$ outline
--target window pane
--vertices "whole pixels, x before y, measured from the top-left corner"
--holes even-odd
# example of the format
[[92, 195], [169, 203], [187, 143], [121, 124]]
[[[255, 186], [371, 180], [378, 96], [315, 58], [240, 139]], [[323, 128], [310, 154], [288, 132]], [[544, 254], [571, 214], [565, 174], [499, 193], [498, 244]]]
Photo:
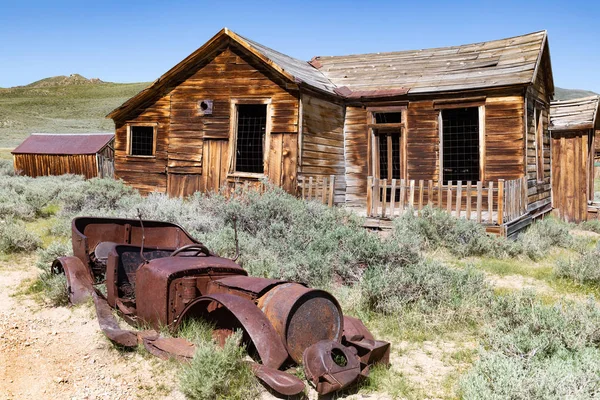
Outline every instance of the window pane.
[[263, 155], [264, 153], [264, 137], [266, 130], [266, 115], [267, 105], [238, 105], [238, 112], [237, 134], [236, 151], [236, 171], [240, 172], [259, 173], [264, 173]]
[[472, 108], [448, 109], [442, 111], [443, 127], [443, 181], [460, 181], [465, 182], [470, 181], [474, 182], [479, 180], [479, 115], [477, 106]]
[[402, 113], [400, 112], [386, 112], [388, 113], [380, 112], [375, 112], [373, 114], [375, 118], [375, 123], [379, 124], [382, 123], [401, 123], [402, 121]]
[[130, 126], [131, 138], [131, 155], [149, 156], [153, 156], [154, 138], [154, 127], [150, 126]]

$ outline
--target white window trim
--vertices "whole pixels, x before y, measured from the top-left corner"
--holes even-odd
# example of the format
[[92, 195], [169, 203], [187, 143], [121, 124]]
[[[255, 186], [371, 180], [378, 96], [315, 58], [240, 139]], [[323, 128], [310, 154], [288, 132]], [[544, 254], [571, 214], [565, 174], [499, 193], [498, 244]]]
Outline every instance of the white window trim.
[[[229, 144], [228, 177], [234, 177], [259, 179], [266, 176], [268, 172], [268, 155], [270, 147], [272, 124], [272, 98], [240, 98], [238, 99], [231, 99], [230, 104], [230, 121]], [[235, 155], [237, 147], [238, 106], [241, 104], [252, 105], [254, 104], [259, 105], [263, 104], [266, 105], [266, 122], [265, 137], [263, 151], [263, 173], [252, 173], [236, 171], [236, 159]]]

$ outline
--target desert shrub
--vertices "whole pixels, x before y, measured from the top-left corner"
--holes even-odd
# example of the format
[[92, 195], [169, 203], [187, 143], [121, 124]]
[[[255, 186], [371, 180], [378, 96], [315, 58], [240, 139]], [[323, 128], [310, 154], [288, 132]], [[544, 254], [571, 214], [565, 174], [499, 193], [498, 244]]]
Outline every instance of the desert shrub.
[[524, 252], [533, 260], [537, 260], [543, 258], [552, 245], [565, 248], [571, 247], [574, 242], [572, 237], [569, 232], [569, 227], [568, 225], [553, 218], [548, 217], [534, 223], [522, 234], [518, 237], [523, 246]]
[[593, 300], [583, 304], [567, 302], [563, 302], [552, 305], [543, 304], [533, 293], [520, 293], [511, 295], [498, 297], [490, 309], [490, 317], [493, 322], [492, 329], [487, 333], [486, 344], [490, 349], [509, 355], [524, 358], [543, 358], [558, 354], [577, 351], [587, 347], [594, 347], [600, 345], [600, 331], [598, 327], [600, 323], [600, 310]]
[[561, 302], [554, 305], [543, 304], [532, 292], [497, 297], [490, 305], [488, 317], [488, 328], [484, 342], [485, 349], [473, 368], [461, 379], [460, 386], [463, 398], [472, 399], [536, 399], [591, 398], [600, 393], [600, 364], [596, 361], [599, 355], [600, 333], [597, 327], [600, 322], [600, 310], [592, 298], [586, 303]]
[[0, 252], [7, 254], [33, 251], [41, 246], [41, 240], [37, 235], [26, 230], [24, 223], [18, 220], [10, 219], [5, 220], [0, 220]]
[[408, 306], [416, 306], [426, 313], [439, 307], [460, 308], [467, 302], [483, 304], [489, 297], [491, 293], [489, 288], [485, 283], [483, 274], [472, 269], [458, 270], [430, 261], [424, 261], [417, 264], [409, 264], [405, 266], [398, 266], [391, 264], [384, 266], [379, 266], [368, 269], [361, 283], [363, 299], [367, 308], [371, 310], [387, 313], [394, 313]]
[[183, 367], [180, 376], [180, 387], [182, 391], [188, 398], [197, 400], [228, 399], [248, 399], [257, 398], [260, 392], [259, 386], [250, 369], [249, 365], [243, 361], [246, 352], [244, 347], [239, 345], [242, 335], [238, 332], [232, 336], [228, 337], [223, 348], [218, 347], [213, 341], [196, 341], [196, 353], [191, 363]]
[[65, 306], [69, 304], [67, 281], [64, 274], [53, 274], [48, 271], [43, 271], [28, 289], [30, 293], [39, 293], [43, 294], [43, 299], [45, 303], [55, 307]]
[[541, 360], [532, 360], [525, 358], [513, 357], [497, 352], [484, 352], [471, 370], [460, 380], [460, 390], [461, 398], [472, 400], [488, 400], [513, 399], [518, 400], [541, 399], [587, 399], [596, 398], [600, 393], [600, 364], [598, 360], [600, 353], [597, 349], [587, 348], [580, 352], [559, 356], [555, 356]]
[[83, 212], [95, 211], [97, 213], [111, 213], [111, 210], [117, 209], [120, 202], [129, 197], [137, 195], [136, 191], [119, 180], [94, 178], [89, 180], [83, 181], [73, 185], [60, 193], [58, 199], [62, 207], [62, 211], [63, 215], [77, 214]]
[[14, 176], [15, 174], [13, 164], [14, 163], [10, 160], [0, 159], [0, 176]]
[[446, 248], [453, 254], [461, 257], [472, 256], [514, 257], [522, 252], [519, 244], [503, 238], [492, 237], [486, 233], [483, 226], [474, 221], [454, 217], [441, 209], [426, 207], [418, 217], [409, 212], [394, 221], [394, 236], [415, 236], [421, 241], [421, 245], [424, 249], [433, 250], [440, 248]]
[[579, 257], [558, 260], [555, 266], [554, 271], [555, 277], [572, 279], [579, 283], [589, 283], [600, 284], [600, 251], [596, 249], [584, 251]]
[[407, 238], [402, 241], [395, 238], [382, 240], [376, 235], [365, 230], [362, 226], [361, 220], [344, 210], [324, 206], [316, 202], [304, 202], [275, 187], [269, 187], [264, 194], [251, 191], [245, 196], [226, 199], [217, 195], [205, 200], [204, 205], [206, 211], [213, 214], [228, 228], [214, 231], [202, 236], [202, 240], [222, 254], [231, 255], [235, 253], [232, 227], [233, 219], [237, 220], [241, 253], [240, 262], [253, 275], [302, 281], [314, 286], [328, 286], [334, 281], [345, 283], [357, 282], [369, 266], [391, 263], [402, 265], [416, 262], [419, 257], [419, 247]]
[[597, 220], [593, 219], [595, 220], [590, 220], [582, 222], [578, 226], [580, 229], [597, 233], [600, 233], [600, 220]]
[[54, 260], [60, 257], [72, 255], [72, 247], [71, 242], [66, 240], [60, 241], [55, 241], [50, 244], [47, 248], [37, 250], [37, 257], [36, 266], [43, 271], [49, 272], [52, 264]]

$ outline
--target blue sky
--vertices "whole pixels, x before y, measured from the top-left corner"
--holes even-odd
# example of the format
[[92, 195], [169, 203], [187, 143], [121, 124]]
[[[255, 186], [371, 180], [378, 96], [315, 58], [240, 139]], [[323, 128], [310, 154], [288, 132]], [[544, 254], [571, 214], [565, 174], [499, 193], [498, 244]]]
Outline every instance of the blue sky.
[[330, 55], [414, 49], [464, 44], [513, 36], [548, 29], [555, 84], [561, 87], [592, 90], [600, 93], [600, 1], [451, 1], [318, 1], [306, 0], [301, 2], [253, 1], [117, 1], [14, 1], [0, 0], [0, 87], [23, 85], [45, 77], [75, 73], [115, 82], [152, 81], [193, 51], [225, 26], [242, 35], [297, 58], [308, 60], [315, 55]]

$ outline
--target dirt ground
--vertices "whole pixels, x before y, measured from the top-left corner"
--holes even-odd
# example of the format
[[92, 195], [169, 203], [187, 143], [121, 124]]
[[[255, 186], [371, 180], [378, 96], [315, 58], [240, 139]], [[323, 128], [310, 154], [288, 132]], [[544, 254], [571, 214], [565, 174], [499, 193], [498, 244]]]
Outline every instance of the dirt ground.
[[75, 307], [47, 307], [35, 301], [29, 295], [14, 295], [26, 287], [26, 281], [35, 277], [38, 272], [33, 265], [34, 259], [28, 259], [16, 265], [12, 262], [0, 261], [0, 399], [126, 399], [149, 398], [182, 399], [186, 398], [176, 388], [176, 380], [171, 376], [177, 368], [160, 360], [136, 352], [124, 353], [115, 350], [112, 346], [100, 333], [91, 304]]
[[[0, 259], [0, 400], [43, 399], [137, 399], [141, 398], [182, 400], [186, 398], [177, 388], [177, 364], [160, 360], [144, 352], [124, 352], [116, 350], [102, 334], [98, 326], [92, 302], [76, 307], [53, 307], [43, 304], [32, 295], [23, 293], [40, 271], [35, 267], [35, 257], [31, 256], [24, 259], [15, 257], [8, 261]], [[417, 345], [403, 342], [392, 344], [392, 369], [401, 373], [417, 387], [427, 387], [428, 398], [445, 397], [440, 391], [443, 379], [454, 370], [444, 362], [444, 355], [455, 350], [446, 343], [438, 344], [427, 342]], [[346, 395], [345, 399], [390, 400], [390, 395], [370, 393]], [[314, 399], [318, 397], [314, 390], [308, 390], [308, 399]], [[260, 400], [276, 399], [264, 391]]]

